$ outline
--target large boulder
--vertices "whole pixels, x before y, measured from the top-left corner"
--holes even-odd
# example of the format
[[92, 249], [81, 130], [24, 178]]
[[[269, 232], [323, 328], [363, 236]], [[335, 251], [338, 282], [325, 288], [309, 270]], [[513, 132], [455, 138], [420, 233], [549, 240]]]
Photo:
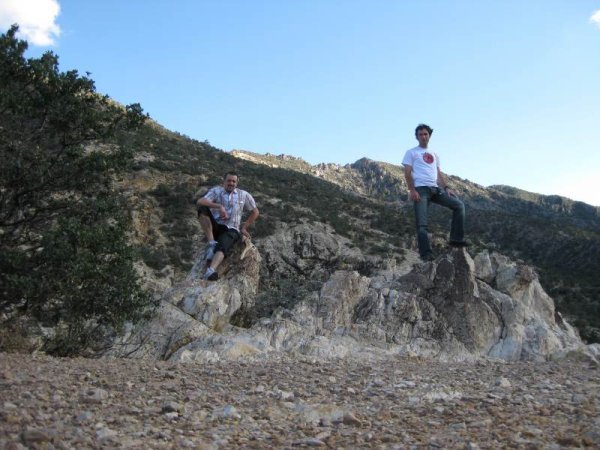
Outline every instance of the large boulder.
[[[509, 360], [533, 360], [584, 346], [575, 330], [563, 320], [554, 316], [552, 300], [542, 290], [535, 272], [529, 267], [515, 263], [499, 255], [478, 255], [475, 262], [464, 249], [452, 250], [429, 263], [417, 263], [407, 275], [403, 270], [380, 270], [372, 278], [363, 277], [352, 271], [336, 271], [319, 291], [307, 296], [290, 310], [282, 310], [256, 324], [249, 332], [257, 341], [269, 343], [271, 349], [315, 355], [342, 356], [375, 349], [393, 354], [421, 355], [448, 360], [466, 360], [489, 356]], [[490, 260], [488, 273], [480, 263]]]
[[330, 225], [319, 223], [310, 223], [306, 221], [289, 227], [285, 226], [277, 227], [274, 234], [260, 241], [259, 245], [263, 259], [263, 265], [266, 273], [273, 278], [316, 278], [321, 279], [321, 274], [330, 272], [332, 267], [343, 268], [351, 268], [362, 263], [364, 258], [361, 252], [354, 246], [350, 240], [337, 234]]
[[124, 357], [140, 359], [169, 359], [179, 348], [204, 336], [211, 334], [211, 330], [207, 326], [185, 313], [180, 309], [166, 301], [162, 301], [152, 319], [137, 326], [128, 326], [125, 333], [116, 340], [105, 356], [116, 357]]
[[[249, 240], [244, 238], [218, 268], [220, 279], [216, 282], [210, 282], [202, 279], [202, 274], [206, 268], [206, 261], [200, 256], [186, 279], [164, 292], [159, 307], [151, 320], [128, 328], [125, 334], [118, 338], [107, 355], [146, 358], [168, 359], [182, 347], [203, 337], [211, 337], [221, 332], [230, 322], [235, 314], [253, 307], [258, 286], [260, 262], [260, 255], [256, 248]], [[205, 254], [203, 249], [199, 255]]]
[[358, 306], [357, 321], [362, 324], [362, 334], [369, 339], [380, 339], [399, 344], [403, 351], [455, 359], [468, 359], [474, 357], [487, 356], [510, 360], [535, 360], [560, 351], [578, 348], [583, 345], [575, 330], [559, 316], [555, 316], [552, 299], [543, 291], [536, 273], [530, 267], [512, 262], [502, 255], [482, 253], [474, 261], [464, 249], [456, 249], [438, 257], [434, 262], [416, 265], [412, 272], [388, 283], [372, 283], [368, 294]]
[[[488, 354], [505, 360], [528, 359], [539, 359], [551, 354], [580, 346], [581, 341], [576, 330], [556, 313], [553, 300], [547, 295], [540, 284], [538, 276], [531, 267], [511, 261], [502, 254], [483, 252], [476, 257], [476, 261], [487, 267], [485, 279], [479, 281], [482, 300], [496, 308], [503, 321], [502, 334]], [[479, 269], [479, 274], [484, 270]]]

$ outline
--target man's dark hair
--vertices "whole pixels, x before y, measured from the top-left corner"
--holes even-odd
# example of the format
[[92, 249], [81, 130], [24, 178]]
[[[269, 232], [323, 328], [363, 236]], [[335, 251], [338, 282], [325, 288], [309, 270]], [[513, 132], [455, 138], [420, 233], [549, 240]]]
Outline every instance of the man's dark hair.
[[433, 131], [433, 129], [429, 126], [425, 124], [420, 124], [416, 127], [415, 132], [415, 137], [418, 137], [418, 132], [423, 129], [427, 130], [430, 136], [432, 135]]
[[225, 180], [229, 175], [236, 176], [238, 179], [239, 181], [239, 177], [238, 174], [234, 171], [229, 171], [224, 175], [223, 180]]

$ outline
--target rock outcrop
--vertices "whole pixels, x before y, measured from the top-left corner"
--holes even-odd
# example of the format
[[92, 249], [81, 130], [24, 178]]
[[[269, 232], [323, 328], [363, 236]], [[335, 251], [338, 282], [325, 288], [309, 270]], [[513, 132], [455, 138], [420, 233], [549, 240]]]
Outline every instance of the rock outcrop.
[[320, 223], [309, 223], [305, 221], [290, 227], [282, 226], [278, 227], [274, 234], [263, 240], [260, 246], [263, 257], [263, 268], [270, 278], [321, 278], [321, 274], [325, 273], [333, 267], [354, 267], [363, 263], [365, 259], [360, 250], [356, 249], [350, 240], [335, 233], [331, 226]]
[[[212, 283], [202, 279], [202, 274], [205, 268], [205, 260], [200, 256], [184, 281], [165, 291], [153, 319], [134, 328], [129, 328], [125, 334], [118, 339], [107, 354], [111, 356], [122, 356], [142, 358], [167, 359], [180, 348], [203, 337], [212, 336], [228, 326], [234, 314], [253, 308], [259, 279], [260, 255], [254, 245], [248, 240], [244, 239], [242, 243], [235, 248], [230, 258], [226, 258], [217, 271], [224, 282]], [[204, 256], [204, 248], [199, 254]]]
[[465, 249], [452, 249], [432, 262], [394, 265], [372, 270], [368, 277], [352, 269], [352, 265], [368, 261], [359, 252], [325, 226], [302, 224], [285, 230], [281, 229], [260, 244], [264, 255], [263, 268], [275, 276], [315, 276], [329, 268], [334, 268], [320, 289], [310, 292], [289, 308], [278, 308], [268, 317], [259, 317], [247, 329], [234, 325], [236, 315], [253, 310], [258, 289], [261, 256], [256, 248], [247, 241], [220, 267], [220, 280], [212, 283], [199, 279], [202, 261], [198, 262], [186, 280], [165, 292], [157, 317], [125, 335], [111, 351], [110, 355], [185, 361], [213, 361], [250, 356], [266, 357], [280, 352], [308, 355], [324, 359], [373, 354], [426, 356], [451, 361], [463, 361], [489, 357], [510, 361], [539, 360], [585, 348], [576, 331], [555, 312], [553, 301], [543, 290], [533, 269], [496, 253], [481, 252], [473, 259]]

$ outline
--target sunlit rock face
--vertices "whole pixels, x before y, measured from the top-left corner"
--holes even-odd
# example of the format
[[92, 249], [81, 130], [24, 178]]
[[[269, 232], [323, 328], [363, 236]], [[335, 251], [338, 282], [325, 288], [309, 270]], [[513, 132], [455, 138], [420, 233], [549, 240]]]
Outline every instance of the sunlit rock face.
[[[205, 263], [200, 258], [185, 280], [164, 292], [159, 310], [154, 319], [131, 330], [116, 341], [109, 355], [184, 361], [212, 361], [250, 357], [270, 358], [282, 353], [308, 355], [320, 359], [404, 355], [462, 361], [490, 357], [509, 361], [538, 360], [585, 348], [576, 331], [555, 312], [552, 299], [544, 292], [533, 269], [497, 253], [480, 252], [473, 259], [465, 249], [451, 249], [432, 262], [422, 263], [408, 253], [404, 264], [381, 265], [365, 277], [351, 267], [370, 263], [368, 259], [325, 225], [302, 224], [281, 229], [259, 243], [262, 253], [249, 241], [240, 244], [219, 269], [220, 279], [214, 283], [200, 279]], [[319, 288], [309, 292], [288, 308], [278, 308], [266, 318], [253, 313], [260, 282], [261, 264], [269, 266], [269, 273], [285, 277], [300, 274], [305, 277], [328, 274]], [[240, 315], [253, 318], [251, 322], [239, 320]], [[246, 329], [232, 324], [246, 322]], [[326, 272], [331, 266], [343, 268]]]

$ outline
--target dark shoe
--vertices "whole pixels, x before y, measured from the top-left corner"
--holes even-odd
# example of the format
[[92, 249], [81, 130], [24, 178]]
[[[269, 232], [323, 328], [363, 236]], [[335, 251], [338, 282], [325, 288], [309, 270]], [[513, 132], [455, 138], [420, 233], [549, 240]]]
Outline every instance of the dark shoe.
[[466, 247], [470, 246], [470, 243], [467, 241], [449, 241], [449, 243], [448, 243], [450, 246], [459, 248]]
[[218, 278], [218, 274], [215, 270], [210, 267], [206, 270], [206, 271], [203, 277], [206, 280], [212, 281], [216, 281]]
[[217, 281], [219, 277], [217, 272], [215, 270], [215, 272], [208, 276], [207, 279], [207, 280], [212, 281]]

